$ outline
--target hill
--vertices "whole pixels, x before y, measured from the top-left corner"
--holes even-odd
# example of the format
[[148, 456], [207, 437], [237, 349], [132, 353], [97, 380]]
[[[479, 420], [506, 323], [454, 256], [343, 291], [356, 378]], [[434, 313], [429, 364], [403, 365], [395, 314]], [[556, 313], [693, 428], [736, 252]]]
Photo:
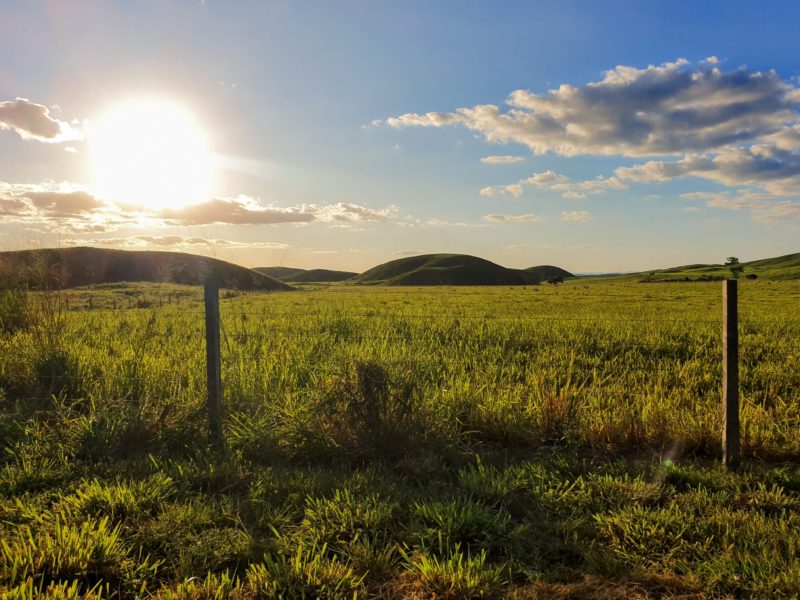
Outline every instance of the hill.
[[253, 269], [258, 272], [288, 283], [306, 283], [329, 282], [341, 282], [353, 278], [359, 273], [324, 269], [314, 269], [308, 270], [296, 268], [284, 267], [258, 267]]
[[481, 258], [458, 254], [429, 254], [395, 260], [376, 266], [353, 279], [353, 283], [368, 284], [401, 285], [523, 285], [528, 282], [520, 271], [506, 268]]
[[[719, 264], [692, 264], [687, 265], [632, 274], [623, 276], [629, 278], [648, 282], [671, 281], [703, 281], [725, 279], [731, 276], [730, 266]], [[777, 257], [744, 262], [739, 265], [742, 269], [740, 277], [745, 278], [755, 278], [769, 280], [789, 280], [800, 279], [800, 253], [796, 253]]]
[[257, 272], [282, 281], [285, 278], [305, 271], [304, 269], [285, 267], [276, 266], [274, 267], [256, 267], [252, 269]]
[[559, 267], [548, 265], [539, 265], [522, 270], [522, 272], [528, 279], [529, 283], [539, 283], [555, 277], [559, 277], [563, 279], [575, 277], [573, 274]]
[[272, 277], [217, 259], [183, 253], [156, 251], [130, 251], [82, 247], [62, 249], [48, 249], [0, 252], [0, 284], [23, 284], [33, 288], [68, 288], [96, 284], [119, 282], [163, 282], [192, 285], [200, 285], [210, 273], [218, 278], [222, 287], [250, 290], [288, 290], [293, 289]]

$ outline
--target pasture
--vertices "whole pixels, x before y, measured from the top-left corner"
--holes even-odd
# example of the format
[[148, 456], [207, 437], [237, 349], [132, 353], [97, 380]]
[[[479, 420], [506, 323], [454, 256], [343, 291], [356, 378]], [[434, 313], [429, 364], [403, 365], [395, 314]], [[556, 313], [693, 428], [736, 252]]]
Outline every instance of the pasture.
[[5, 307], [25, 314], [18, 324], [0, 329], [0, 588], [11, 598], [30, 598], [40, 589], [55, 597], [257, 598], [262, 597], [528, 597], [792, 596], [800, 593], [800, 282], [744, 281], [740, 288], [742, 468], [733, 474], [719, 467], [721, 419], [721, 285], [717, 283], [650, 283], [577, 279], [558, 286], [406, 288], [335, 286], [289, 293], [222, 293], [222, 371], [226, 450], [211, 451], [207, 433], [202, 289], [176, 286], [115, 285], [28, 297], [26, 308]]

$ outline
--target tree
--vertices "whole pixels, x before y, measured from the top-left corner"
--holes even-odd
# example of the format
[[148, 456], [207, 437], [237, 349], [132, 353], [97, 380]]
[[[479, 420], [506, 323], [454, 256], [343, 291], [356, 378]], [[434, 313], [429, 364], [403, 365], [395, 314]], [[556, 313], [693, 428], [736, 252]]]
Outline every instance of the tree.
[[724, 265], [730, 267], [731, 274], [734, 279], [738, 279], [740, 275], [744, 269], [740, 264], [740, 262], [738, 258], [734, 256], [729, 256], [725, 261]]

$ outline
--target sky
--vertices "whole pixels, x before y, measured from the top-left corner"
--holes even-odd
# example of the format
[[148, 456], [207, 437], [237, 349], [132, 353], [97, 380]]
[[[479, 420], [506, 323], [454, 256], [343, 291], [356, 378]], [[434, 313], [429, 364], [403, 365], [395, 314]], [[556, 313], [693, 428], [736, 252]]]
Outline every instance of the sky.
[[578, 273], [634, 271], [739, 257], [742, 261], [800, 252], [800, 2], [705, 2], [583, 1], [535, 2], [409, 1], [251, 2], [141, 0], [137, 2], [2, 0], [0, 10], [0, 250], [87, 245], [108, 248], [181, 251], [214, 256], [244, 265], [364, 270], [382, 262], [421, 253], [450, 252], [476, 255], [512, 268], [551, 263]]

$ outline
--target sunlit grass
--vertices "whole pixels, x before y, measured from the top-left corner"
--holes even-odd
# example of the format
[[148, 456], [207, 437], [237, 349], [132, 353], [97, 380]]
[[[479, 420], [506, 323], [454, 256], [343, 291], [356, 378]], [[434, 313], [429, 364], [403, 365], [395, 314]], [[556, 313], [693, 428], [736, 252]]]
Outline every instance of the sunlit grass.
[[[657, 590], [686, 593], [790, 596], [799, 593], [800, 495], [800, 335], [798, 283], [741, 282], [741, 379], [744, 470], [736, 475], [720, 470], [721, 289], [718, 283], [656, 284], [575, 281], [562, 285], [518, 288], [361, 288], [342, 286], [284, 294], [222, 293], [223, 377], [227, 455], [221, 458], [208, 450], [202, 304], [197, 289], [138, 285], [72, 291], [68, 308], [63, 296], [8, 300], [0, 346], [0, 538], [4, 539], [0, 588], [13, 597], [103, 595], [189, 598], [286, 596], [473, 597], [534, 593], [591, 595], [593, 590]], [[121, 302], [127, 292], [146, 295], [144, 302]]]

